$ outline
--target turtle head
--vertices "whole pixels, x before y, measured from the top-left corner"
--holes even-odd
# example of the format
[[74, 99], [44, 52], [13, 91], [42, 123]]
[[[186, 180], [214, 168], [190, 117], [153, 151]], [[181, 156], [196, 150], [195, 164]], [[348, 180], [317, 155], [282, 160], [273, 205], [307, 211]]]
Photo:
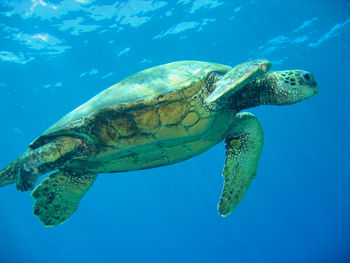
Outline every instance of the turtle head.
[[302, 70], [288, 70], [286, 71], [276, 71], [268, 73], [264, 75], [261, 81], [265, 84], [261, 94], [260, 102], [262, 104], [283, 105], [292, 104], [302, 101], [311, 97], [318, 93], [318, 86], [316, 81], [313, 75], [309, 72]]

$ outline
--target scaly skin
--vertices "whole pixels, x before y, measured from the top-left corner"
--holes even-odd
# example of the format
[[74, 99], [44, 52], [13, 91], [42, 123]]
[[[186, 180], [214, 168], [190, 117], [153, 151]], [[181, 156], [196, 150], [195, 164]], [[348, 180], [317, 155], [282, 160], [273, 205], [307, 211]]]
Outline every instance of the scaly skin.
[[49, 175], [49, 178], [43, 180], [41, 184], [33, 191], [32, 195], [35, 199], [34, 212], [46, 226], [53, 226], [61, 224], [71, 216], [76, 210], [81, 199], [91, 186], [97, 177], [96, 173], [77, 171], [58, 171]]
[[223, 173], [224, 181], [224, 185], [218, 207], [219, 213], [223, 216], [229, 215], [235, 207], [239, 204], [246, 192], [252, 180], [256, 176], [258, 163], [262, 150], [264, 138], [262, 126], [257, 118], [251, 113], [244, 112], [237, 114], [236, 118], [232, 126], [232, 130], [225, 139], [226, 147], [226, 159]]
[[318, 93], [318, 87], [314, 77], [311, 73], [301, 70], [288, 70], [286, 71], [275, 71], [267, 73], [257, 78], [247, 85], [245, 88], [234, 94], [225, 102], [225, 106], [238, 111], [262, 105], [284, 105], [293, 104], [302, 101], [311, 97]]

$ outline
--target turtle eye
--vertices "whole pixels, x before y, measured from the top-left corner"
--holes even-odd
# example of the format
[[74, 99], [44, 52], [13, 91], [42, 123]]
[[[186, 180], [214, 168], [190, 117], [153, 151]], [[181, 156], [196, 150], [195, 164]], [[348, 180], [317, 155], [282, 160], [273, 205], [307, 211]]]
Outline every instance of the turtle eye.
[[304, 73], [303, 76], [304, 79], [308, 81], [312, 78], [311, 77], [309, 73]]

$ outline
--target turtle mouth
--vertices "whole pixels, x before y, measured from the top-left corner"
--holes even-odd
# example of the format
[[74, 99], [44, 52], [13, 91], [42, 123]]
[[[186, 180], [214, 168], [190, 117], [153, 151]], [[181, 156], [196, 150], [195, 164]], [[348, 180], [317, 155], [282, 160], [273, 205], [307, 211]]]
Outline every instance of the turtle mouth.
[[317, 84], [317, 83], [313, 86], [309, 85], [300, 90], [301, 94], [306, 97], [308, 98], [312, 96], [317, 95], [319, 91]]
[[308, 98], [318, 94], [319, 93], [319, 89], [317, 83], [315, 82], [311, 83], [309, 83], [300, 89], [300, 93], [306, 98]]
[[314, 82], [313, 87], [312, 85], [313, 92], [314, 90], [314, 95], [315, 95], [319, 93], [319, 88], [317, 82]]

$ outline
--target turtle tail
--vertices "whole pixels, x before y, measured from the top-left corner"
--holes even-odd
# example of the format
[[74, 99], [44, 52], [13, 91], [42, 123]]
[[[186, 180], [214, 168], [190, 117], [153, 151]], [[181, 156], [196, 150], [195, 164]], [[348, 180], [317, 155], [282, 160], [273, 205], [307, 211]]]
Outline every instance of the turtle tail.
[[2, 187], [10, 184], [15, 183], [16, 176], [19, 169], [20, 163], [20, 158], [18, 158], [18, 159], [9, 164], [9, 165], [1, 170], [0, 171], [0, 187]]

